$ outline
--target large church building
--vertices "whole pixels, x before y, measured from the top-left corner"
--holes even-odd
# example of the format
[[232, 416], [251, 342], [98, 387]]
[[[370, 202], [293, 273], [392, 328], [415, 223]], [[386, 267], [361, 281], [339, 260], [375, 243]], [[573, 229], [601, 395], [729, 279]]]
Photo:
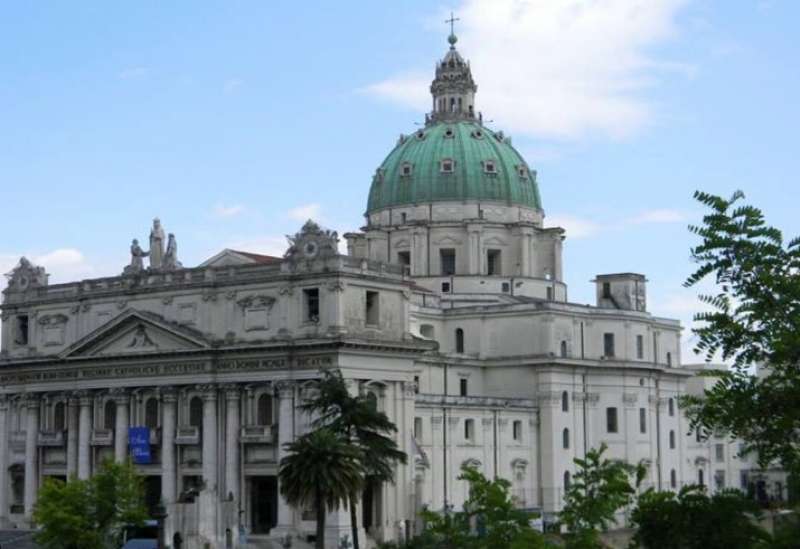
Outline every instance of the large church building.
[[[23, 258], [9, 276], [2, 303], [2, 350], [0, 354], [0, 526], [28, 527], [44, 478], [88, 478], [104, 459], [133, 459], [145, 480], [148, 505], [165, 504], [168, 540], [179, 534], [185, 547], [237, 547], [241, 525], [251, 541], [314, 533], [314, 511], [289, 507], [281, 500], [276, 472], [286, 444], [309, 428], [309, 420], [297, 407], [314, 390], [321, 368], [338, 368], [355, 392], [368, 393], [398, 427], [397, 445], [409, 455], [408, 465], [398, 465], [394, 483], [369, 485], [359, 509], [365, 540], [401, 540], [418, 528], [417, 512], [462, 506], [468, 487], [458, 477], [464, 463], [510, 481], [519, 506], [542, 509], [547, 517], [560, 509], [574, 470], [573, 459], [605, 443], [612, 458], [649, 464], [647, 483], [665, 490], [712, 477], [714, 467], [708, 444], [693, 437], [677, 403], [696, 371], [682, 366], [680, 352], [681, 325], [648, 311], [645, 275], [634, 273], [598, 274], [594, 306], [570, 302], [562, 265], [563, 228], [546, 226], [536, 173], [502, 132], [486, 128], [476, 105], [477, 85], [451, 34], [449, 51], [437, 64], [431, 89], [433, 105], [424, 125], [400, 139], [372, 176], [363, 229], [345, 235], [347, 255], [340, 254], [338, 235], [308, 221], [290, 241], [283, 258], [227, 249], [197, 266], [185, 267], [177, 261], [174, 237], [166, 244], [160, 223], [154, 225], [147, 253], [135, 241], [130, 264], [119, 276], [48, 285], [48, 273]], [[326, 535], [332, 548], [351, 529], [347, 510], [329, 514]]]

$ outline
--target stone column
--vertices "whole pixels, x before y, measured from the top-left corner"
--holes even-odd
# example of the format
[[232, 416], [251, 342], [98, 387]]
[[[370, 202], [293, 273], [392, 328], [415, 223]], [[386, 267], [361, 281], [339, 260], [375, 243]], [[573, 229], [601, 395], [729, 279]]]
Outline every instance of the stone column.
[[175, 449], [174, 443], [176, 431], [176, 406], [177, 398], [176, 391], [170, 387], [160, 388], [162, 411], [161, 436], [161, 452], [162, 472], [161, 479], [162, 501], [167, 510], [168, 516], [165, 523], [165, 531], [166, 539], [171, 540], [174, 532], [174, 506], [177, 496]]
[[[277, 383], [277, 389], [279, 400], [278, 419], [277, 461], [280, 465], [280, 460], [287, 454], [284, 445], [294, 440], [295, 421], [293, 399], [295, 387], [294, 381], [282, 381]], [[295, 527], [295, 509], [288, 504], [281, 494], [279, 500], [277, 525], [274, 531], [276, 536], [283, 536], [293, 531]]]
[[113, 397], [116, 405], [114, 445], [115, 462], [125, 462], [127, 455], [129, 415], [129, 404], [130, 400], [129, 395], [120, 392]]
[[31, 521], [34, 507], [38, 490], [38, 446], [37, 441], [39, 430], [39, 398], [33, 395], [29, 395], [26, 404], [27, 408], [26, 431], [25, 456], [24, 497], [24, 511], [26, 520]]
[[238, 386], [234, 385], [225, 387], [226, 405], [226, 433], [225, 464], [225, 499], [231, 494], [234, 501], [239, 501], [239, 442], [240, 418], [240, 391]]
[[91, 462], [90, 457], [91, 416], [92, 398], [88, 392], [81, 392], [79, 396], [79, 404], [78, 455], [78, 479], [88, 479], [90, 475]]
[[78, 438], [79, 434], [78, 423], [78, 400], [74, 396], [70, 396], [67, 401], [67, 447], [66, 451], [67, 475], [68, 479], [77, 476], [78, 470]]
[[5, 528], [9, 527], [8, 516], [9, 507], [8, 502], [8, 438], [7, 421], [8, 401], [6, 395], [0, 396], [0, 528]]
[[521, 267], [520, 272], [521, 276], [527, 277], [531, 276], [532, 229], [528, 228], [523, 228], [520, 235], [521, 249], [520, 259]]
[[467, 225], [468, 237], [467, 255], [468, 261], [468, 273], [471, 275], [478, 275], [482, 274], [481, 269], [481, 254], [480, 239], [482, 226], [472, 224]]
[[217, 494], [218, 488], [218, 465], [217, 454], [218, 448], [217, 425], [217, 386], [213, 384], [198, 387], [202, 391], [203, 407], [202, 459], [202, 471], [204, 483], [204, 488], [201, 493], [198, 502], [200, 506], [199, 533], [213, 546], [217, 547], [217, 513], [219, 498]]

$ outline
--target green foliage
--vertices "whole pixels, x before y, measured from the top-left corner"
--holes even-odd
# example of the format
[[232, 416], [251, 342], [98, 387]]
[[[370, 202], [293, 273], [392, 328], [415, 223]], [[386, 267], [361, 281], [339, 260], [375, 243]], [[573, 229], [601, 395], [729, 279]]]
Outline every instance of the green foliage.
[[559, 516], [560, 521], [568, 528], [567, 547], [578, 549], [588, 549], [602, 547], [599, 538], [599, 532], [606, 529], [615, 522], [615, 513], [631, 503], [636, 492], [633, 481], [637, 487], [647, 474], [644, 464], [633, 465], [602, 457], [608, 447], [603, 443], [600, 448], [590, 450], [584, 459], [574, 459], [577, 469], [572, 482], [566, 493], [565, 504]]
[[757, 506], [736, 490], [726, 490], [709, 497], [701, 486], [686, 486], [677, 493], [648, 490], [639, 497], [638, 504], [630, 517], [637, 529], [631, 546], [647, 549], [752, 549], [768, 547], [769, 535], [751, 520], [758, 512]]
[[118, 545], [122, 531], [128, 525], [142, 525], [148, 516], [143, 502], [143, 487], [141, 478], [130, 463], [120, 464], [106, 460], [94, 476], [87, 480], [72, 479], [67, 482], [47, 478], [39, 492], [33, 518], [40, 528], [36, 536], [37, 542], [48, 549], [97, 549]]
[[[511, 485], [506, 479], [487, 480], [483, 474], [474, 469], [465, 467], [458, 479], [468, 481], [470, 489], [468, 499], [464, 505], [464, 511], [460, 512], [441, 514], [425, 510], [420, 514], [426, 526], [423, 534], [400, 546], [406, 549], [534, 549], [546, 547], [544, 538], [530, 526], [529, 521], [533, 517], [527, 512], [517, 509], [509, 493]], [[386, 549], [399, 546], [388, 545]]]
[[[710, 277], [718, 288], [717, 294], [700, 296], [714, 310], [694, 315], [700, 326], [693, 330], [699, 339], [695, 349], [711, 360], [718, 352], [724, 360], [731, 360], [734, 366], [730, 371], [716, 372], [719, 382], [701, 398], [686, 397], [682, 402], [691, 421], [691, 428], [705, 433], [720, 429], [744, 440], [748, 451], [757, 451], [762, 467], [774, 459], [780, 459], [786, 468], [797, 468], [800, 464], [800, 291], [800, 238], [785, 244], [780, 230], [766, 224], [761, 210], [750, 206], [736, 204], [745, 196], [739, 191], [729, 199], [696, 191], [695, 198], [710, 209], [700, 226], [693, 226], [689, 229], [703, 240], [691, 250], [692, 258], [700, 265], [683, 285], [691, 287]], [[768, 365], [767, 375], [756, 379], [747, 369], [753, 365]]]
[[312, 508], [316, 511], [317, 531], [317, 548], [323, 549], [324, 538], [325, 512], [346, 504], [352, 493], [358, 493], [363, 487], [363, 469], [361, 465], [361, 453], [357, 446], [351, 444], [338, 433], [326, 428], [318, 428], [286, 445], [287, 455], [280, 461], [279, 476], [280, 491], [290, 505], [299, 508]]

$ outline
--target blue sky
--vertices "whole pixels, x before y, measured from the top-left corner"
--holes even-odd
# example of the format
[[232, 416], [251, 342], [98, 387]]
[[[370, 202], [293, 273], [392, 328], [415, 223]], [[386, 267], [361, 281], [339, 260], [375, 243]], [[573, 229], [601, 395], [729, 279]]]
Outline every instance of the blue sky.
[[692, 267], [687, 258], [693, 239], [685, 227], [702, 213], [690, 197], [695, 188], [728, 195], [739, 187], [789, 236], [800, 234], [795, 175], [798, 146], [800, 79], [795, 23], [800, 16], [800, 4], [788, 1], [636, 0], [464, 0], [448, 2], [274, 2], [5, 3], [0, 10], [0, 183], [2, 194], [0, 267], [8, 271], [23, 253], [46, 265], [56, 281], [121, 273], [131, 237], [145, 238], [154, 215], [177, 236], [182, 262], [193, 266], [226, 246], [279, 254], [285, 233], [293, 232], [309, 214], [340, 232], [360, 227], [371, 175], [402, 133], [410, 133], [423, 118], [434, 62], [447, 51], [445, 14], [456, 11], [460, 51], [470, 59], [478, 86], [477, 105], [495, 129], [505, 129], [537, 172], [548, 224], [562, 224], [568, 230], [564, 261], [571, 301], [592, 301], [591, 277], [602, 272], [634, 271], [648, 274], [651, 311], [688, 320], [695, 306], [694, 295], [679, 286]]

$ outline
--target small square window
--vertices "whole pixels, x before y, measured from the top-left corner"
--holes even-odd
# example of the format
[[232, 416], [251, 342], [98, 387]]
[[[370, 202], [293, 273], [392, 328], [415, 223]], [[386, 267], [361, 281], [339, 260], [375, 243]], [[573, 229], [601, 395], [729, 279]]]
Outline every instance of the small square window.
[[402, 251], [397, 253], [397, 257], [398, 259], [397, 261], [400, 265], [409, 266], [411, 263], [410, 251]]
[[483, 162], [483, 168], [485, 173], [487, 173], [492, 174], [497, 173], [496, 165], [494, 161], [490, 160], [487, 160]]
[[454, 136], [454, 132], [452, 128], [447, 128], [444, 134], [444, 137], [447, 138], [453, 138]]
[[441, 289], [442, 293], [450, 293], [451, 289], [451, 286], [449, 282], [442, 282], [442, 284]]
[[526, 178], [528, 173], [526, 168], [523, 166], [517, 166], [517, 170], [519, 177], [524, 178]]
[[508, 282], [505, 282], [501, 283], [501, 289], [502, 293], [509, 293], [510, 291], [510, 285]]
[[404, 176], [408, 176], [412, 175], [412, 173], [413, 169], [411, 164], [409, 163], [404, 163], [401, 167], [401, 175]]
[[449, 159], [446, 159], [441, 161], [440, 167], [440, 171], [443, 173], [453, 173], [454, 169], [454, 161]]

